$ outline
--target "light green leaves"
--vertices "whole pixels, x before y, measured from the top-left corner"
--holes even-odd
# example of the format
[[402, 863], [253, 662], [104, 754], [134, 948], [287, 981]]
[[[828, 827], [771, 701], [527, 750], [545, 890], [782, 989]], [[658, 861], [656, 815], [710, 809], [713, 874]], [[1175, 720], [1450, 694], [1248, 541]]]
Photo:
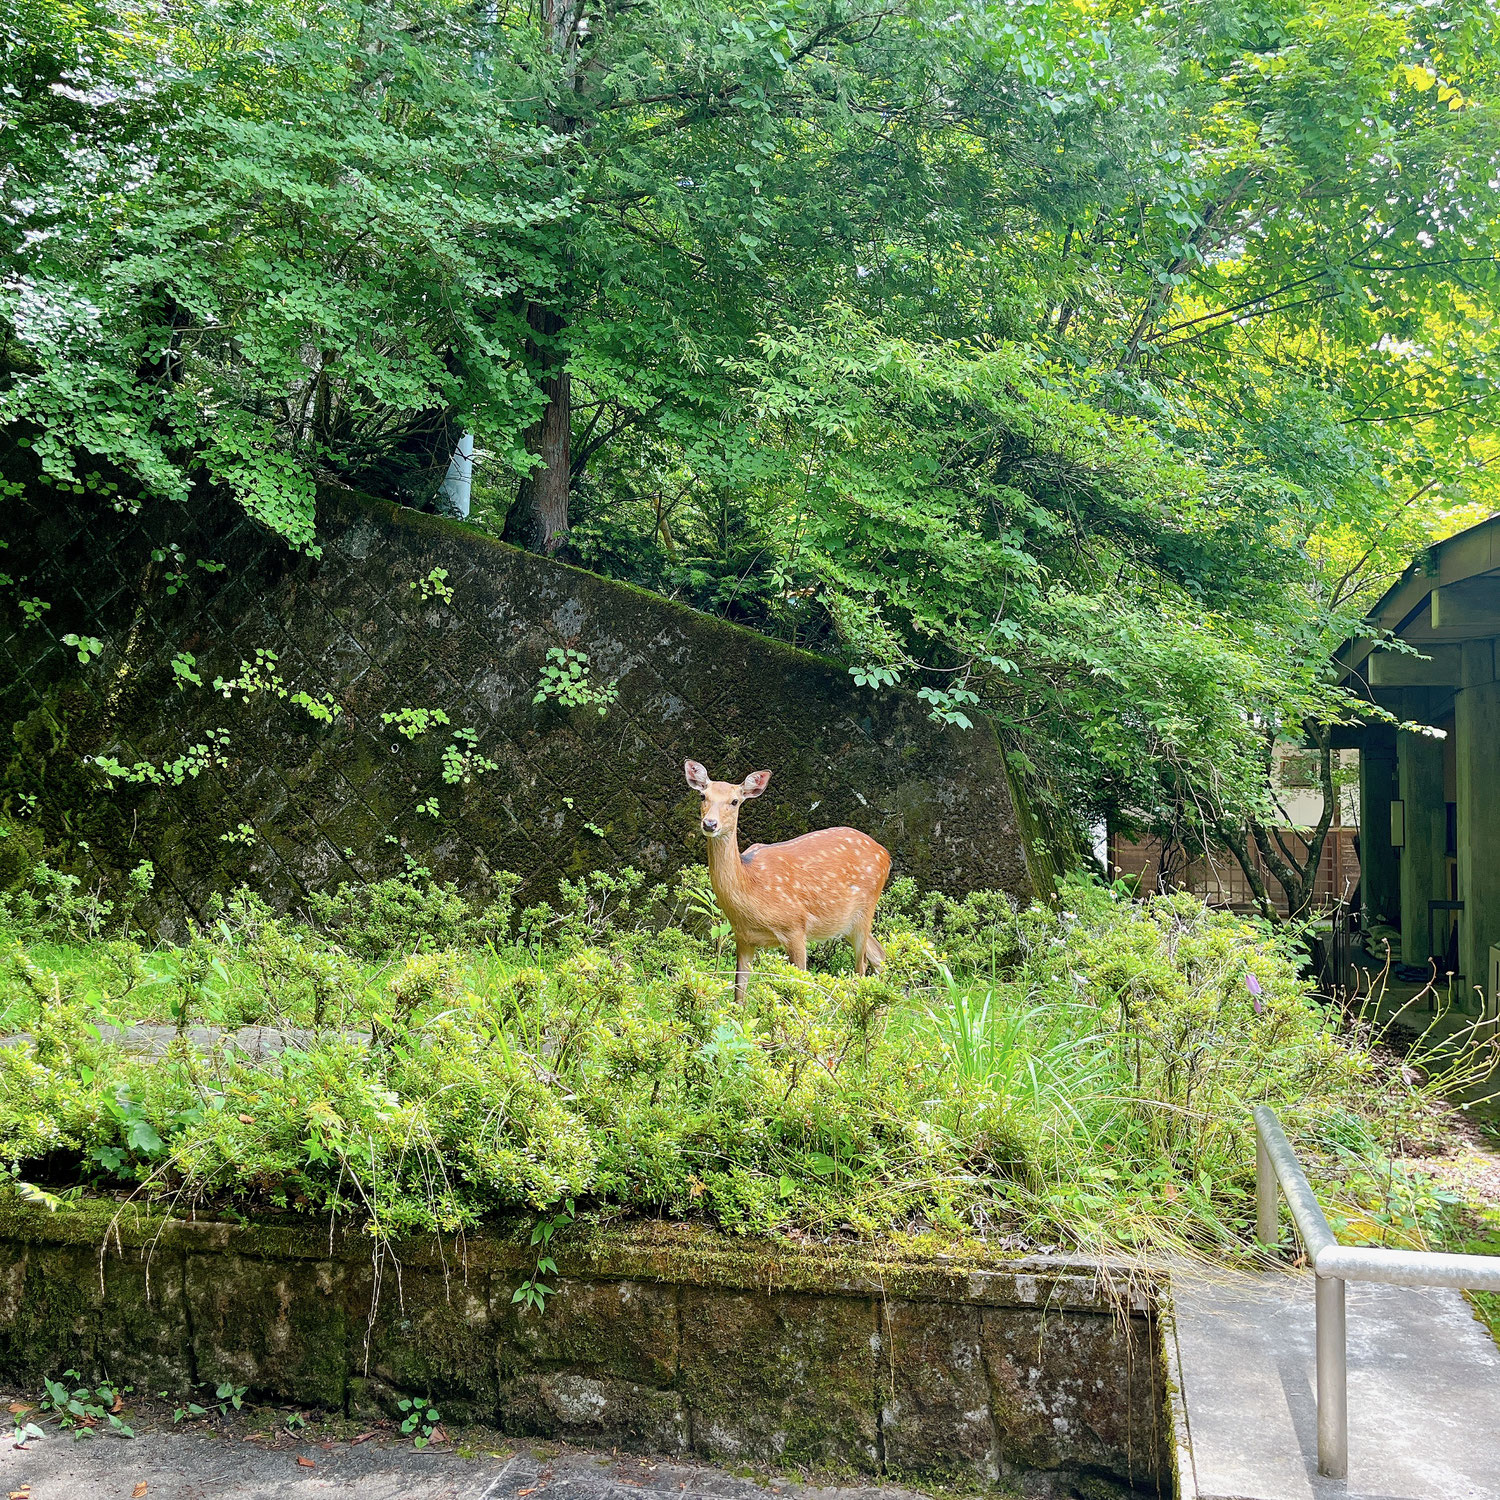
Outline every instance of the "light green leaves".
[[175, 685], [181, 690], [190, 685], [199, 687], [203, 686], [203, 680], [196, 670], [197, 661], [195, 656], [187, 652], [177, 652], [173, 658], [171, 664]]
[[284, 699], [287, 695], [285, 685], [278, 669], [279, 654], [268, 648], [257, 648], [253, 661], [242, 659], [239, 674], [233, 678], [216, 677], [213, 687], [227, 699], [238, 692], [242, 702], [247, 703], [256, 693], [267, 692]]
[[80, 664], [86, 665], [103, 651], [104, 643], [101, 639], [91, 636], [81, 636], [69, 632], [61, 638], [64, 645], [71, 647], [77, 652], [77, 658]]
[[181, 785], [186, 781], [195, 779], [210, 768], [221, 768], [227, 765], [229, 733], [221, 728], [205, 731], [205, 740], [193, 744], [180, 755], [159, 763], [143, 760], [127, 765], [110, 755], [92, 756], [91, 763], [110, 780], [134, 784]]
[[316, 697], [304, 691], [299, 691], [290, 695], [289, 701], [300, 707], [317, 723], [331, 724], [343, 711], [342, 706], [334, 700], [331, 693], [325, 692]]
[[965, 709], [977, 709], [980, 699], [978, 694], [960, 685], [946, 688], [924, 687], [918, 690], [917, 696], [930, 705], [930, 717], [938, 722], [954, 724], [966, 730], [974, 726]]
[[454, 599], [454, 589], [446, 583], [450, 573], [443, 567], [433, 567], [425, 577], [412, 582], [411, 587], [424, 602], [435, 599], [451, 604]]
[[414, 741], [436, 726], [448, 726], [450, 720], [444, 709], [408, 708], [382, 713], [381, 720], [384, 725], [395, 728], [404, 738]]
[[553, 647], [548, 650], [546, 663], [542, 669], [533, 701], [537, 705], [551, 700], [564, 708], [585, 707], [593, 709], [603, 718], [618, 697], [617, 683], [597, 685], [591, 680], [588, 654], [569, 648]]
[[[258, 694], [265, 693], [296, 705], [317, 723], [330, 724], [343, 712], [342, 707], [328, 691], [315, 695], [305, 690], [289, 693], [280, 671], [278, 653], [268, 648], [257, 648], [253, 660], [241, 660], [239, 674], [232, 678], [215, 677], [213, 687], [227, 699], [238, 693], [246, 705]], [[189, 682], [201, 686], [201, 679], [194, 670], [196, 658], [181, 652], [172, 662], [179, 688]]]
[[498, 762], [478, 752], [478, 733], [470, 728], [454, 731], [453, 742], [444, 748], [442, 777], [449, 785], [467, 785], [481, 776], [499, 769]]

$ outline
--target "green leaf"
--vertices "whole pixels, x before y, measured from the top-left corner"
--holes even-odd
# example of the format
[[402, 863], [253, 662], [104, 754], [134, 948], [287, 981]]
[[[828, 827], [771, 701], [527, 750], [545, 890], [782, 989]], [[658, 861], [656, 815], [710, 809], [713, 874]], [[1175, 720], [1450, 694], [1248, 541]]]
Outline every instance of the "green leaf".
[[156, 1156], [165, 1153], [165, 1144], [153, 1126], [143, 1118], [138, 1118], [129, 1122], [126, 1128], [126, 1141], [130, 1149], [149, 1156]]

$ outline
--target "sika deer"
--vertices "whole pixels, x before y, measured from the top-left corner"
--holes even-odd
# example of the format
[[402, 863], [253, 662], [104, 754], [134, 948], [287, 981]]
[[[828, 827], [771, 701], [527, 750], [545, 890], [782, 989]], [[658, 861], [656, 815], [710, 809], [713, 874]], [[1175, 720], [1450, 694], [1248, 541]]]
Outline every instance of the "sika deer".
[[854, 949], [856, 973], [865, 975], [868, 961], [880, 968], [886, 955], [870, 931], [875, 908], [892, 868], [889, 852], [867, 835], [848, 826], [820, 830], [780, 843], [738, 849], [737, 826], [740, 804], [763, 793], [772, 772], [756, 771], [739, 784], [711, 781], [703, 765], [688, 759], [683, 765], [688, 785], [702, 794], [701, 826], [708, 839], [708, 868], [718, 904], [732, 927], [737, 948], [736, 1000], [744, 1002], [753, 955], [761, 948], [783, 947], [794, 965], [805, 970], [808, 942], [848, 937]]

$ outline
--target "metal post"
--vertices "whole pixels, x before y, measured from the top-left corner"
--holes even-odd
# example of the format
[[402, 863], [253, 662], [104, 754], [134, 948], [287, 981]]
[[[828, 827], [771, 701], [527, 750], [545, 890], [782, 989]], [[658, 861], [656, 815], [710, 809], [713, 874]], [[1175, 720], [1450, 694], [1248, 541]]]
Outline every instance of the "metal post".
[[1330, 1478], [1346, 1480], [1348, 1467], [1347, 1388], [1345, 1284], [1341, 1278], [1315, 1276], [1318, 1473]]
[[1272, 1159], [1261, 1133], [1257, 1127], [1256, 1136], [1257, 1203], [1257, 1238], [1267, 1249], [1274, 1249], [1278, 1241], [1278, 1187]]
[[1500, 1257], [1339, 1245], [1271, 1108], [1261, 1104], [1254, 1109], [1257, 1156], [1257, 1237], [1264, 1246], [1273, 1246], [1277, 1235], [1278, 1188], [1315, 1272], [1318, 1473], [1347, 1482], [1348, 1458], [1346, 1319], [1345, 1284], [1349, 1279], [1390, 1285], [1443, 1286], [1500, 1291]]

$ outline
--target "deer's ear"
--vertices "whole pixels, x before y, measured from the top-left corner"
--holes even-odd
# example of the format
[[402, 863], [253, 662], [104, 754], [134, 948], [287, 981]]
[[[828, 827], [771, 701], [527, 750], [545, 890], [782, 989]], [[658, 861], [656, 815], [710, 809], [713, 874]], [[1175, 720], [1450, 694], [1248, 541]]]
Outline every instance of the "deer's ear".
[[700, 792], [706, 791], [709, 781], [708, 774], [705, 767], [696, 761], [690, 759], [684, 761], [684, 771], [686, 782], [691, 788]]
[[767, 786], [772, 773], [768, 769], [751, 773], [745, 778], [741, 786], [742, 795], [746, 798], [752, 798], [760, 796]]

